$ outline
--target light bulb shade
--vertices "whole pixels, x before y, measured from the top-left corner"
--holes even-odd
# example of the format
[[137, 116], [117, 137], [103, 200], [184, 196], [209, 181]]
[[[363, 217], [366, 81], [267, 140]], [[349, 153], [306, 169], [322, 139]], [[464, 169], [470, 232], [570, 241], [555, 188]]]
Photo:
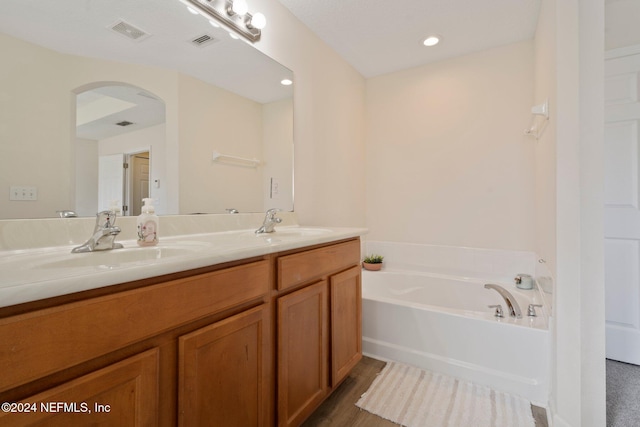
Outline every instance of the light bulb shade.
[[245, 15], [248, 11], [248, 5], [246, 1], [247, 0], [234, 0], [232, 6], [232, 11], [237, 14], [240, 15]]
[[250, 24], [253, 28], [262, 29], [266, 26], [266, 18], [264, 14], [258, 12], [253, 15], [251, 19]]

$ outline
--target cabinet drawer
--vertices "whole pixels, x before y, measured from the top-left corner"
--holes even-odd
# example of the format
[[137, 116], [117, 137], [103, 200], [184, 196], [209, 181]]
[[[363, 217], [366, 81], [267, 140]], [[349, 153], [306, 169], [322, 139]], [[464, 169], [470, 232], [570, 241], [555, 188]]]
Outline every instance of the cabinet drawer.
[[359, 240], [351, 241], [334, 245], [285, 256], [278, 258], [278, 290], [282, 290], [323, 276], [359, 264], [360, 260], [360, 244]]
[[0, 320], [0, 366], [6, 367], [0, 378], [0, 392], [100, 356], [212, 314], [256, 299], [266, 294], [269, 288], [269, 262], [264, 260], [239, 266], [110, 295], [77, 302]]

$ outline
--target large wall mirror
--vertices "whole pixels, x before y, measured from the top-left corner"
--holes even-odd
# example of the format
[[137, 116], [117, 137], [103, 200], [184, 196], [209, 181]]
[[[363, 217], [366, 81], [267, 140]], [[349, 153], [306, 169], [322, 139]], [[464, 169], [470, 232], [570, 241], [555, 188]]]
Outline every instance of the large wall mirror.
[[80, 216], [94, 215], [97, 211], [117, 205], [126, 214], [135, 215], [141, 197], [153, 197], [158, 214], [224, 213], [231, 209], [241, 212], [261, 212], [273, 207], [293, 211], [293, 87], [280, 82], [293, 79], [292, 72], [240, 39], [232, 38], [226, 30], [215, 27], [200, 15], [192, 15], [179, 0], [59, 0], [48, 2], [29, 0], [3, 0], [0, 4], [0, 51], [3, 65], [0, 69], [0, 219], [56, 217], [60, 211], [72, 210]]

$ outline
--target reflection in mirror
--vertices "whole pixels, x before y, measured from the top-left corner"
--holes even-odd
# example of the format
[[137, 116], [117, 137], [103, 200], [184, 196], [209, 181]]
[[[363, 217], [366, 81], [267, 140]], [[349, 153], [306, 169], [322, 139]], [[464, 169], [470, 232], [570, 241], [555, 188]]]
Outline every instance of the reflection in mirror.
[[[262, 212], [272, 207], [293, 210], [293, 87], [280, 84], [283, 79], [294, 80], [291, 72], [243, 41], [231, 39], [225, 30], [212, 28], [202, 17], [192, 15], [177, 0], [112, 0], [108, 2], [79, 2], [72, 0], [37, 2], [26, 0], [5, 0], [0, 3], [0, 48], [4, 58], [0, 78], [0, 194], [10, 195], [0, 198], [0, 219], [56, 217], [57, 211], [74, 210], [82, 216], [93, 215], [106, 204], [124, 206], [134, 215], [134, 202], [147, 190], [154, 199], [158, 214], [223, 213], [232, 208], [242, 212]], [[99, 136], [86, 134], [87, 106], [98, 99], [121, 105], [118, 113], [104, 114], [112, 120], [108, 127], [116, 127], [117, 122], [128, 121], [139, 103], [118, 92], [133, 89], [165, 112], [163, 121], [123, 135]], [[113, 154], [143, 157], [149, 152], [148, 176], [137, 179], [137, 187], [128, 176], [122, 181], [125, 192], [108, 193], [99, 182], [101, 158]], [[257, 167], [213, 160], [213, 152], [261, 161]], [[141, 29], [143, 36], [134, 41], [115, 30], [124, 27]], [[36, 200], [15, 200], [23, 188], [35, 189]], [[133, 195], [134, 186], [143, 193]], [[102, 141], [92, 145], [85, 140]]]
[[[76, 174], [76, 213], [81, 216], [91, 216], [96, 212], [109, 209], [115, 211], [119, 215], [139, 215], [141, 211], [141, 200], [148, 197], [161, 199], [150, 184], [150, 169], [155, 160], [151, 161], [151, 152], [165, 153], [165, 106], [163, 101], [141, 88], [123, 85], [106, 85], [76, 94], [76, 131], [75, 152]], [[162, 175], [159, 170], [154, 175]]]

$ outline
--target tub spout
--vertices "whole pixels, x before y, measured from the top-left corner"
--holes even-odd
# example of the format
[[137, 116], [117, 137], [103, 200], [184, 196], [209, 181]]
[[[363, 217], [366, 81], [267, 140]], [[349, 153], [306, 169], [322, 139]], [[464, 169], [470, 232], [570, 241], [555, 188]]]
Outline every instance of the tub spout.
[[514, 296], [504, 288], [501, 286], [493, 284], [486, 284], [483, 286], [487, 289], [493, 289], [499, 293], [504, 299], [508, 309], [511, 317], [522, 318], [521, 310]]

